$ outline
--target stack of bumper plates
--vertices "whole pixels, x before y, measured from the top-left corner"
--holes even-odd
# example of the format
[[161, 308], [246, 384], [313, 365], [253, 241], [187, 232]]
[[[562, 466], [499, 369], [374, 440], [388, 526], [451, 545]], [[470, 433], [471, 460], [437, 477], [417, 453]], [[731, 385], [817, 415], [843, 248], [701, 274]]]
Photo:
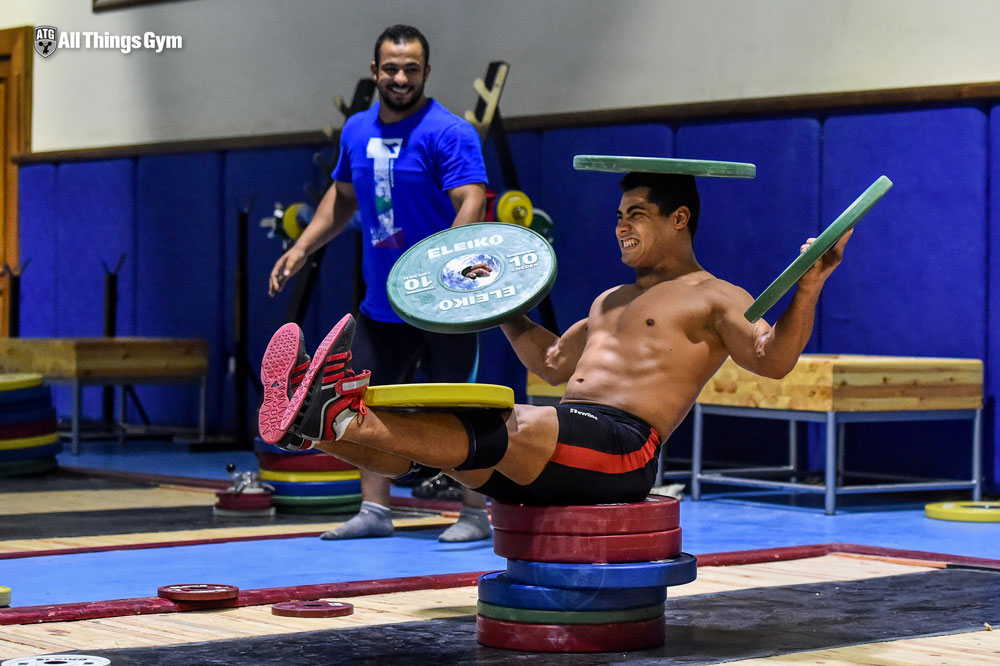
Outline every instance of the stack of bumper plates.
[[664, 614], [667, 586], [689, 583], [696, 578], [696, 558], [681, 552], [678, 500], [652, 496], [642, 503], [551, 507], [493, 504], [494, 548], [497, 554], [508, 559], [507, 571], [486, 574], [479, 579], [477, 641], [490, 647], [535, 652], [618, 652], [655, 647], [664, 643]]
[[42, 374], [26, 373], [22, 374], [0, 374], [0, 477], [20, 476], [45, 473], [58, 468], [56, 456], [63, 449], [59, 439], [56, 413], [53, 405], [50, 386], [44, 384]]
[[326, 453], [314, 450], [290, 452], [268, 444], [258, 437], [254, 441], [259, 464], [259, 479], [274, 488], [272, 500], [279, 512], [305, 514], [353, 514], [359, 510], [361, 502], [360, 469]]

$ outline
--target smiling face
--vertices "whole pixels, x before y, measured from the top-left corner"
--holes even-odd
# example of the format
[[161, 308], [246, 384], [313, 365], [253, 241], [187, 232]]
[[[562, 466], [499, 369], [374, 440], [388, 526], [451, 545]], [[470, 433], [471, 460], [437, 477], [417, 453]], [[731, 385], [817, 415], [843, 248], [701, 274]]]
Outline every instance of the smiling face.
[[649, 187], [639, 187], [624, 192], [617, 213], [616, 234], [623, 263], [634, 268], [654, 266], [667, 257], [671, 250], [671, 246], [676, 244], [679, 230], [686, 234], [682, 227], [686, 224], [687, 207], [682, 206], [666, 215], [661, 212], [658, 205], [649, 201]]
[[424, 85], [430, 68], [426, 63], [426, 55], [419, 40], [414, 39], [396, 43], [390, 40], [383, 41], [379, 48], [379, 59], [377, 63], [373, 62], [371, 66], [378, 90], [381, 103], [396, 113], [403, 113], [417, 107], [424, 99]]

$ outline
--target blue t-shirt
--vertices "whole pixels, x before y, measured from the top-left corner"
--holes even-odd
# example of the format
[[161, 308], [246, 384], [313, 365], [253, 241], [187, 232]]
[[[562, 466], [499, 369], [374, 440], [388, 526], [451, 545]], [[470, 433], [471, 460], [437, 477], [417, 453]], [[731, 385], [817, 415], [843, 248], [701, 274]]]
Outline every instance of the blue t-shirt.
[[388, 301], [385, 285], [390, 269], [406, 249], [428, 236], [451, 226], [457, 213], [446, 191], [463, 185], [487, 182], [481, 144], [478, 134], [471, 124], [455, 115], [432, 98], [418, 112], [397, 123], [387, 124], [379, 121], [379, 102], [368, 110], [351, 116], [344, 125], [340, 139], [340, 157], [332, 175], [334, 180], [353, 184], [357, 199], [363, 235], [362, 269], [367, 289], [360, 310], [371, 319], [387, 322], [400, 322]]

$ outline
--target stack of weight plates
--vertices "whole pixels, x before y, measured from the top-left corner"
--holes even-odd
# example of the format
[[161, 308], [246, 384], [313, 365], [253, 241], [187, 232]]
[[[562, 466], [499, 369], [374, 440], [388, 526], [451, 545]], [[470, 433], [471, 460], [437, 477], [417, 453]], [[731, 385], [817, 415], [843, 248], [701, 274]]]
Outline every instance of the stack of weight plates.
[[360, 473], [358, 468], [324, 452], [313, 450], [290, 452], [268, 444], [258, 437], [254, 441], [259, 464], [259, 479], [274, 488], [272, 500], [279, 512], [305, 514], [353, 514], [359, 510], [361, 502]]
[[56, 415], [49, 386], [44, 384], [42, 374], [0, 374], [0, 477], [20, 476], [47, 472], [58, 468], [56, 456], [63, 449], [59, 439]]
[[477, 641], [489, 647], [536, 652], [618, 652], [656, 647], [664, 642], [664, 610], [667, 586], [689, 583], [696, 578], [696, 559], [682, 552], [677, 499], [652, 496], [642, 503], [551, 507], [493, 504], [494, 551], [508, 560], [507, 571], [486, 574], [479, 579]]

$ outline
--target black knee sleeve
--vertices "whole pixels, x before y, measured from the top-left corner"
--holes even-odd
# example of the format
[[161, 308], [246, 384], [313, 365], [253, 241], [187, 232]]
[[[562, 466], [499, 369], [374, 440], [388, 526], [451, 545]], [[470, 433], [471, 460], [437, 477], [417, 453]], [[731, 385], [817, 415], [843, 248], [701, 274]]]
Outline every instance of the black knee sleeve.
[[496, 466], [503, 458], [508, 448], [508, 434], [505, 421], [500, 411], [484, 409], [465, 412], [457, 412], [456, 416], [460, 419], [465, 427], [469, 441], [469, 454], [465, 461], [454, 469], [458, 471], [485, 469]]

